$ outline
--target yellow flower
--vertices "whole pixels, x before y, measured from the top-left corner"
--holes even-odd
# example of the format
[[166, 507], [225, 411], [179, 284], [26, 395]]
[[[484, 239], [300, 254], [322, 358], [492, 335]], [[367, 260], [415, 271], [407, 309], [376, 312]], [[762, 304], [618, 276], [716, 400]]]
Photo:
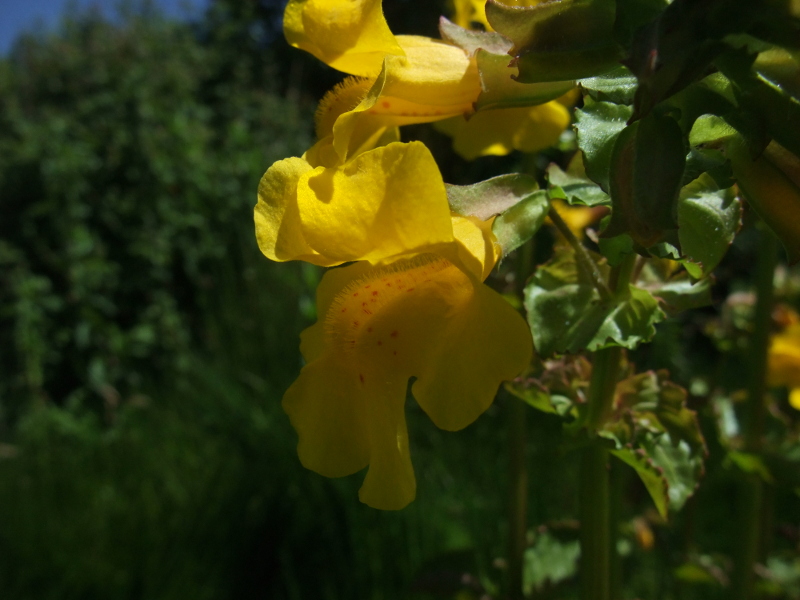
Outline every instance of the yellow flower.
[[517, 376], [529, 363], [532, 352], [531, 336], [523, 319], [501, 296], [480, 282], [497, 260], [489, 223], [453, 216], [453, 242], [440, 253], [411, 250], [385, 266], [372, 266], [364, 261], [327, 271], [317, 292], [318, 322], [301, 334], [301, 350], [307, 363], [283, 399], [283, 406], [299, 436], [298, 452], [302, 465], [327, 477], [346, 476], [369, 466], [359, 497], [372, 508], [401, 509], [415, 498], [416, 482], [410, 456], [404, 410], [409, 380], [416, 377], [411, 389], [414, 398], [439, 428], [454, 431], [469, 425], [490, 405], [501, 381]]
[[309, 52], [330, 66], [355, 76], [368, 79], [349, 78], [330, 93], [334, 96], [322, 102], [334, 105], [338, 94], [357, 88], [363, 93], [358, 104], [337, 115], [336, 125], [331, 127], [335, 142], [335, 147], [342, 161], [354, 154], [360, 143], [351, 146], [351, 137], [375, 136], [375, 132], [405, 124], [429, 122], [471, 112], [481, 90], [476, 63], [463, 49], [443, 41], [419, 36], [393, 35], [386, 24], [380, 0], [290, 0], [284, 14], [284, 34], [289, 44]]
[[785, 331], [773, 337], [768, 356], [768, 385], [773, 386], [786, 386], [790, 388], [789, 402], [794, 408], [800, 410], [800, 324], [792, 324]]
[[[573, 206], [562, 200], [558, 199], [551, 200], [552, 207], [556, 210], [576, 238], [583, 239], [585, 234], [585, 228], [599, 220], [600, 218], [607, 209], [594, 207], [580, 206]], [[566, 243], [559, 231], [558, 236], [559, 243]], [[552, 222], [548, 216], [545, 221], [552, 226]]]
[[322, 266], [332, 266], [351, 261], [365, 260], [374, 264], [403, 253], [410, 249], [435, 249], [440, 245], [452, 244], [454, 237], [444, 184], [435, 161], [426, 147], [421, 142], [401, 143], [394, 142], [360, 154], [345, 163], [339, 163], [332, 153], [329, 138], [317, 144], [302, 158], [289, 158], [274, 163], [261, 179], [254, 214], [257, 240], [260, 248], [267, 257], [275, 261], [302, 260]]

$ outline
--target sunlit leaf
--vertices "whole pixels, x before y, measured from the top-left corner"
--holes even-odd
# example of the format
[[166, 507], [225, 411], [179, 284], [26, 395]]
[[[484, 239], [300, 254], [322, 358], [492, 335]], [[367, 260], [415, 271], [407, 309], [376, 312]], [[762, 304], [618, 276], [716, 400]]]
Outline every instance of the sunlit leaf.
[[623, 52], [612, 36], [616, 13], [616, 4], [614, 0], [562, 0], [558, 2], [547, 2], [528, 7], [510, 6], [493, 0], [489, 0], [486, 5], [487, 18], [492, 27], [514, 43], [513, 53], [519, 70], [518, 80], [522, 82], [560, 81], [589, 77], [609, 71], [619, 64]]
[[[546, 357], [558, 353], [573, 353], [586, 349], [592, 351], [615, 345], [632, 348], [644, 341], [649, 341], [655, 333], [654, 325], [665, 317], [656, 300], [649, 292], [631, 286], [628, 294], [602, 302], [588, 274], [578, 267], [571, 252], [563, 250], [558, 252], [551, 262], [539, 268], [525, 290], [525, 304], [535, 346], [539, 354]], [[600, 268], [607, 273], [607, 267]]]
[[594, 100], [612, 102], [616, 104], [632, 104], [638, 84], [636, 77], [625, 66], [620, 66], [615, 69], [602, 75], [582, 79], [577, 82]]
[[523, 244], [535, 234], [544, 222], [550, 208], [549, 199], [546, 190], [537, 190], [504, 212], [494, 220], [492, 230], [505, 256]]
[[507, 55], [513, 46], [512, 42], [498, 33], [467, 29], [455, 24], [442, 15], [439, 22], [439, 29], [442, 39], [460, 47], [472, 57], [480, 49], [498, 55], [505, 55], [506, 66], [510, 60]]
[[555, 163], [551, 163], [547, 169], [548, 181], [552, 187], [550, 191], [551, 197], [564, 199], [571, 204], [590, 206], [605, 205], [610, 204], [610, 198], [598, 185], [586, 177], [573, 175], [560, 169]]
[[526, 174], [511, 173], [499, 176], [473, 184], [463, 186], [446, 184], [447, 195], [451, 210], [465, 216], [474, 216], [482, 220], [487, 220], [492, 216], [500, 214], [516, 204], [529, 197], [539, 188], [535, 178]]
[[741, 226], [741, 206], [732, 188], [721, 189], [709, 174], [704, 174], [681, 190], [678, 208], [679, 237], [682, 252], [688, 260], [685, 264], [687, 270], [692, 276], [699, 278], [708, 275], [720, 262]]
[[576, 127], [579, 146], [583, 152], [585, 169], [587, 176], [598, 184], [607, 193], [609, 189], [610, 168], [613, 149], [618, 136], [626, 126], [626, 121], [632, 116], [632, 109], [628, 106], [596, 101], [586, 97], [584, 107], [576, 111]]
[[509, 67], [509, 55], [499, 55], [482, 49], [477, 51], [476, 57], [481, 84], [481, 92], [475, 105], [476, 110], [533, 106], [542, 104], [557, 99], [574, 88], [575, 84], [573, 80], [529, 83], [520, 83], [511, 77], [516, 74], [516, 69]]

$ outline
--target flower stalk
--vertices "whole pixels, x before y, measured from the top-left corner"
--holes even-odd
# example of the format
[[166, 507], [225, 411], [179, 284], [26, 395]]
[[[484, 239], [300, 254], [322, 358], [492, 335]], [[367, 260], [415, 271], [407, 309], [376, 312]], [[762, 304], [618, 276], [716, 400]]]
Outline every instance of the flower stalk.
[[612, 295], [596, 263], [586, 249], [575, 236], [563, 219], [558, 213], [556, 209], [551, 206], [548, 215], [555, 226], [564, 237], [575, 253], [576, 261], [579, 267], [588, 275], [603, 301], [609, 300]]
[[[509, 423], [508, 435], [509, 451], [509, 469], [508, 558], [508, 600], [522, 600], [524, 596], [523, 588], [524, 556], [527, 543], [526, 531], [527, 526], [528, 478], [525, 456], [527, 427], [526, 423], [527, 407], [521, 399], [508, 394], [509, 409], [508, 413]], [[516, 285], [518, 294], [523, 297], [524, 287], [533, 267], [534, 240], [530, 239], [518, 250], [516, 268]]]
[[[596, 433], [609, 416], [613, 408], [614, 394], [619, 375], [622, 350], [618, 345], [595, 351], [589, 389], [585, 424], [591, 437], [586, 447], [581, 451], [579, 481], [579, 503], [581, 558], [581, 584], [583, 600], [611, 600], [611, 573], [613, 545], [611, 522], [608, 450]], [[627, 289], [635, 264], [635, 255], [629, 255], [610, 274], [608, 287], [618, 296]]]
[[[761, 448], [766, 410], [765, 403], [767, 363], [771, 324], [771, 316], [774, 300], [773, 282], [778, 253], [778, 241], [772, 233], [761, 227], [761, 243], [756, 268], [756, 303], [753, 318], [753, 330], [748, 347], [748, 381], [747, 420], [745, 424], [745, 449], [750, 452], [758, 452]], [[740, 483], [739, 504], [740, 542], [732, 579], [732, 588], [735, 600], [745, 600], [753, 597], [755, 581], [754, 567], [761, 557], [763, 538], [766, 534], [763, 530], [764, 484], [757, 474], [746, 474]]]

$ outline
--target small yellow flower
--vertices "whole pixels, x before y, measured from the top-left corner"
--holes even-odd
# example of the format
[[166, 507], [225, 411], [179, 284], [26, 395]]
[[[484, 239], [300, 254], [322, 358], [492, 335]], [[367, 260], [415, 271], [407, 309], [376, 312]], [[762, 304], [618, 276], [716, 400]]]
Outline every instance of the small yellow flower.
[[800, 411], [800, 324], [792, 324], [783, 333], [773, 336], [768, 356], [768, 385], [773, 386], [785, 386], [790, 388], [789, 402], [794, 408]]
[[439, 428], [454, 431], [469, 425], [490, 405], [501, 381], [516, 377], [529, 363], [532, 352], [531, 336], [523, 319], [501, 296], [480, 282], [497, 260], [489, 223], [453, 216], [453, 241], [443, 253], [410, 251], [383, 267], [360, 262], [326, 272], [317, 292], [318, 322], [301, 334], [301, 350], [307, 363], [284, 397], [283, 406], [299, 436], [298, 452], [302, 465], [325, 476], [340, 477], [369, 467], [359, 494], [361, 500], [374, 508], [401, 509], [415, 498], [416, 483], [410, 456], [404, 410], [409, 379], [416, 378], [411, 388], [412, 395]]

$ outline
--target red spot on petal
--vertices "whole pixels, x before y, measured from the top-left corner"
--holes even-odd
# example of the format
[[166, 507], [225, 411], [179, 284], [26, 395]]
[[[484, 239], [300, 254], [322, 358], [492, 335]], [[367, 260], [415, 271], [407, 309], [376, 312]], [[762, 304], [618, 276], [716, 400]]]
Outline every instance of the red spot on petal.
[[357, 292], [353, 294], [353, 297], [356, 297], [360, 294]]
[[359, 376], [361, 383], [364, 383], [365, 379], [363, 375], [364, 374], [359, 374]]
[[391, 335], [392, 338], [396, 338], [398, 335], [398, 331], [396, 330], [392, 332]]
[[413, 286], [411, 289], [410, 287], [407, 291], [407, 292], [411, 292], [414, 291], [415, 288]]
[[346, 306], [345, 308], [342, 308], [341, 311], [343, 313], [347, 311], [347, 310]]
[[384, 100], [382, 103], [382, 106], [387, 109], [390, 108], [391, 104], [390, 102]]
[[378, 346], [381, 346], [382, 345], [382, 341], [380, 340], [378, 340], [377, 343]]
[[395, 356], [397, 355], [397, 351], [395, 351], [397, 350], [393, 351], [393, 355]]
[[359, 321], [353, 321], [353, 325], [356, 327], [358, 327], [360, 325]]
[[374, 296], [376, 296], [380, 293], [377, 291], [378, 290], [372, 292], [373, 297]]
[[370, 327], [366, 330], [369, 332], [372, 332], [372, 327]]
[[372, 285], [367, 285], [366, 284], [365, 289], [369, 289], [371, 286]]

